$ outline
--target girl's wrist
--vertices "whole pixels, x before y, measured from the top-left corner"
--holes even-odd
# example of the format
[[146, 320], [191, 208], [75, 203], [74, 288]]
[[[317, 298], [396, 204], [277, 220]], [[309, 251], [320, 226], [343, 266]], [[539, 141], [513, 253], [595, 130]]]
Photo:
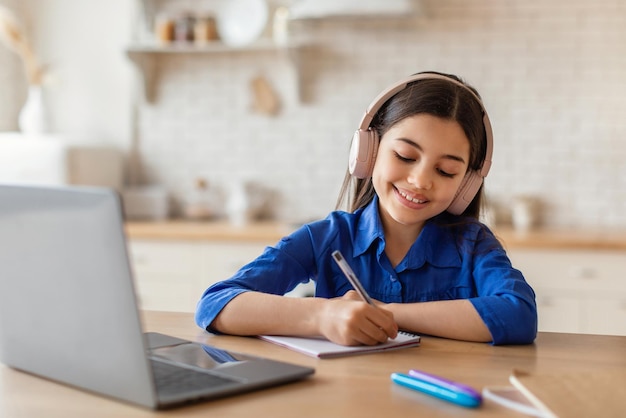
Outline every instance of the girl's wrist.
[[307, 306], [306, 313], [303, 318], [303, 326], [302, 330], [309, 335], [323, 335], [322, 328], [323, 328], [324, 318], [329, 300], [324, 298], [312, 297], [303, 299], [303, 301]]

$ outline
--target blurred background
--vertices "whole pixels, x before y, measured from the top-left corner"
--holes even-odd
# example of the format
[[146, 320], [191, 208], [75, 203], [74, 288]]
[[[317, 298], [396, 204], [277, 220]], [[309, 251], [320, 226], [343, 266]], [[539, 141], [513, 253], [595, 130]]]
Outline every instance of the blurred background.
[[[513, 261], [537, 291], [541, 331], [626, 334], [626, 117], [626, 3], [619, 0], [93, 0], [0, 0], [0, 10], [14, 15], [0, 14], [0, 181], [103, 185], [119, 189], [123, 194], [131, 253], [143, 309], [192, 311], [206, 286], [225, 278], [303, 222], [323, 217], [333, 209], [347, 165], [349, 143], [366, 107], [382, 89], [411, 74], [429, 69], [457, 74], [480, 91], [494, 128], [493, 166], [485, 185], [489, 206], [485, 219], [497, 232]], [[310, 287], [297, 295], [311, 295]]]
[[[480, 91], [491, 117], [495, 135], [494, 165], [485, 187], [492, 203], [508, 208], [519, 194], [540, 198], [546, 225], [626, 226], [626, 46], [626, 6], [620, 0], [534, 1], [462, 0], [371, 1], [335, 10], [322, 1], [312, 7], [307, 1], [269, 2], [264, 12], [226, 7], [218, 0], [91, 0], [0, 0], [22, 20], [26, 33], [47, 74], [43, 88], [49, 116], [49, 132], [115, 146], [125, 154], [125, 185], [162, 185], [169, 195], [172, 215], [179, 215], [200, 178], [224, 194], [237, 182], [254, 180], [281, 200], [274, 213], [278, 219], [302, 220], [323, 216], [333, 207], [345, 169], [349, 141], [367, 104], [386, 86], [417, 71], [434, 70], [458, 74]], [[228, 40], [232, 47], [165, 52], [149, 48], [159, 39], [158, 19], [169, 18], [174, 26], [186, 17], [232, 19], [240, 11], [243, 26], [264, 24], [263, 31]], [[26, 100], [28, 85], [19, 56], [0, 43], [0, 131], [18, 131], [18, 115]], [[278, 6], [298, 6], [283, 23]]]

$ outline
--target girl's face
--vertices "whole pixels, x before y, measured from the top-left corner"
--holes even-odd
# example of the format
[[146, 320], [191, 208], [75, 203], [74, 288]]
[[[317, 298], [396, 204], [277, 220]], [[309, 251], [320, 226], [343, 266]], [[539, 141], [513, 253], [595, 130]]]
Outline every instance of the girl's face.
[[408, 227], [413, 226], [421, 229], [425, 221], [445, 211], [452, 201], [468, 169], [469, 153], [469, 141], [462, 128], [456, 121], [444, 119], [427, 114], [418, 114], [402, 120], [390, 128], [381, 138], [372, 176], [373, 186], [379, 198], [380, 210], [384, 225], [394, 222]]

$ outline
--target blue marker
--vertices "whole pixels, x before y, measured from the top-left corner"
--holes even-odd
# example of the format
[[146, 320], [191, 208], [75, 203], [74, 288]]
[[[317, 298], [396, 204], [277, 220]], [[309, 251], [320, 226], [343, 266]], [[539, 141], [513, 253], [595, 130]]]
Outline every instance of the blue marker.
[[391, 380], [395, 383], [408, 388], [419, 391], [444, 400], [466, 407], [474, 408], [479, 406], [482, 402], [482, 396], [475, 390], [468, 386], [426, 373], [415, 370], [410, 370], [409, 374], [397, 373], [391, 373]]

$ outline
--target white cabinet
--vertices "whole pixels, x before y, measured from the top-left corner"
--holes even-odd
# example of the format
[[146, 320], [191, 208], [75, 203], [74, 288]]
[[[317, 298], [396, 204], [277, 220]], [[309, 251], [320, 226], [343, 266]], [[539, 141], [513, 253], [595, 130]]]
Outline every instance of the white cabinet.
[[514, 266], [520, 270], [536, 292], [539, 318], [539, 331], [545, 331], [626, 335], [626, 259], [626, 255], [623, 251], [593, 250], [513, 249], [508, 252]]
[[202, 244], [193, 242], [175, 241], [166, 241], [132, 240], [130, 246], [131, 262], [134, 268], [135, 280], [140, 307], [147, 310], [155, 310], [193, 312], [202, 292], [210, 284], [206, 282], [206, 261]]
[[[230, 277], [240, 268], [260, 255], [269, 243], [256, 242], [236, 242], [216, 240], [193, 241], [171, 240], [131, 239], [129, 246], [140, 307], [146, 310], [193, 312], [201, 295], [210, 285]], [[306, 296], [312, 294], [312, 284], [303, 285], [291, 292], [289, 296]]]
[[626, 296], [623, 291], [621, 296], [606, 298], [589, 298], [585, 303], [586, 313], [582, 319], [582, 328], [583, 332], [600, 334], [626, 335]]
[[257, 257], [262, 253], [266, 245], [259, 243], [245, 242], [211, 241], [204, 242], [206, 269], [205, 282], [214, 283], [228, 278], [234, 274], [237, 270]]

